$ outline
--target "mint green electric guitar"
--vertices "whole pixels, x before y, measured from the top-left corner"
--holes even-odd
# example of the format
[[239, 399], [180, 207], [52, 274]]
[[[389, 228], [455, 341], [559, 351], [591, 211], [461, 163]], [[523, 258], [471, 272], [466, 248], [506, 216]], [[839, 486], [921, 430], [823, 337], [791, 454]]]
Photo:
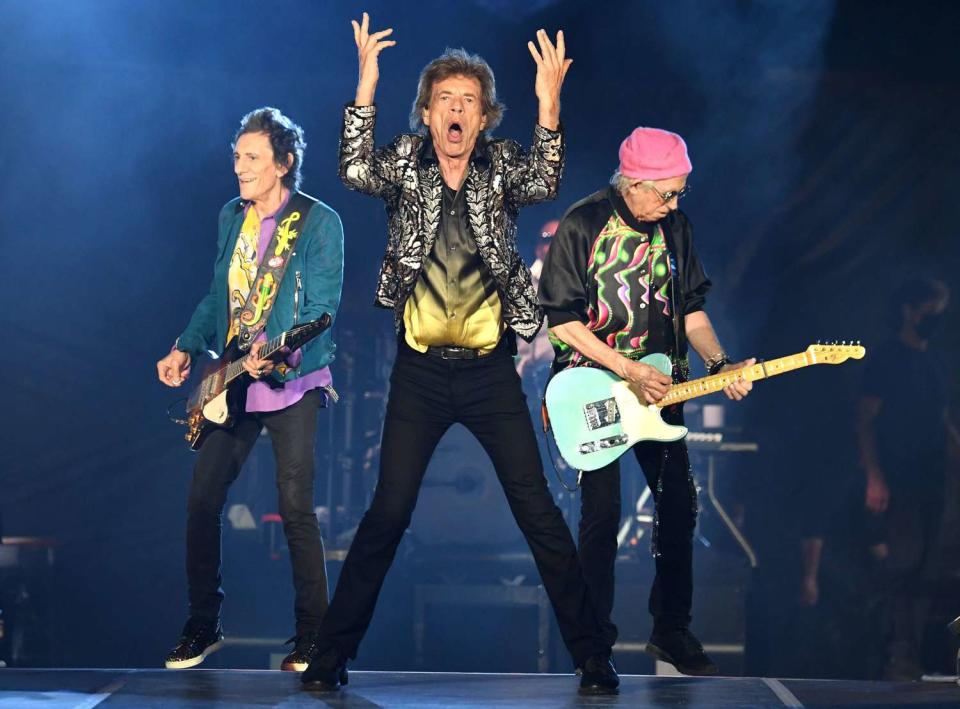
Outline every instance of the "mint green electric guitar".
[[[588, 471], [600, 468], [617, 459], [638, 441], [670, 442], [682, 439], [688, 432], [687, 427], [667, 424], [661, 417], [661, 408], [720, 391], [736, 380], [755, 381], [816, 364], [838, 364], [850, 359], [862, 359], [866, 349], [859, 344], [814, 344], [801, 353], [670, 386], [666, 396], [656, 404], [649, 405], [633, 391], [630, 384], [608, 370], [583, 366], [564, 370], [553, 377], [548, 386], [545, 399], [550, 425], [562, 457], [574, 469]], [[671, 362], [665, 354], [651, 354], [640, 360], [667, 375], [671, 375]]]

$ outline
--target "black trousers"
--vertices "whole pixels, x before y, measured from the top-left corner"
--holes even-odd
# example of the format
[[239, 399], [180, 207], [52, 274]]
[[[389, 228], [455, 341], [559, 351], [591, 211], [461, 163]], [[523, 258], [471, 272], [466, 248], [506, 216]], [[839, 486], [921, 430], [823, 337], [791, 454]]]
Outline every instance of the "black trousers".
[[[655, 516], [651, 544], [656, 566], [656, 574], [649, 598], [648, 608], [654, 620], [654, 632], [663, 632], [688, 626], [691, 620], [693, 578], [692, 565], [693, 534], [697, 517], [697, 498], [685, 442], [669, 443], [642, 442], [633, 448], [655, 502]], [[611, 618], [614, 602], [615, 577], [614, 569], [617, 552], [617, 537], [621, 511], [619, 461], [600, 469], [584, 473], [581, 483], [582, 502], [579, 541], [581, 564], [603, 628], [604, 640], [612, 645], [616, 640], [617, 629]], [[667, 412], [669, 423], [682, 423], [682, 414]]]
[[197, 619], [219, 621], [224, 593], [222, 589], [221, 554], [222, 513], [230, 486], [237, 477], [262, 428], [266, 427], [271, 439], [276, 460], [279, 510], [290, 553], [295, 591], [295, 613], [297, 634], [317, 629], [327, 610], [328, 596], [324, 551], [314, 507], [314, 446], [318, 411], [324, 396], [318, 389], [306, 393], [299, 402], [280, 411], [263, 413], [243, 414], [231, 429], [219, 429], [211, 433], [200, 448], [188, 499], [186, 559], [190, 615]]
[[[941, 549], [940, 540], [946, 482], [927, 487], [890, 484], [890, 498], [887, 511], [871, 520], [881, 528], [876, 540], [886, 542], [889, 556], [879, 564], [880, 581], [878, 590], [884, 614], [888, 671], [922, 667], [922, 654], [924, 634], [932, 603], [932, 593], [941, 565]], [[939, 460], [939, 466], [918, 466], [916, 471], [943, 469], [946, 464]]]
[[369, 625], [379, 593], [403, 535], [410, 522], [426, 467], [441, 437], [453, 423], [462, 423], [479, 441], [492, 460], [512, 512], [527, 541], [556, 614], [562, 636], [575, 662], [581, 666], [591, 655], [610, 650], [601, 641], [599, 624], [585, 584], [572, 536], [547, 487], [532, 425], [521, 386], [505, 341], [490, 355], [474, 360], [445, 360], [417, 352], [400, 342], [394, 367], [382, 440], [379, 478], [372, 504], [362, 519], [345, 561], [329, 611], [321, 627], [323, 646], [334, 647], [343, 658], [353, 658]]

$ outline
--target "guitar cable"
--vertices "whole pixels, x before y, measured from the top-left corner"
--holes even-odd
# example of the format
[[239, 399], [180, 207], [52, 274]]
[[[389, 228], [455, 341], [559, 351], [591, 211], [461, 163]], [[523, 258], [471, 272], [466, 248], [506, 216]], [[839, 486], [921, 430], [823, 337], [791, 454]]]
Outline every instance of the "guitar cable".
[[186, 396], [173, 401], [166, 409], [166, 414], [171, 422], [181, 425], [188, 425], [189, 422], [185, 419], [175, 417], [171, 410], [177, 405], [188, 400]]
[[558, 481], [565, 490], [570, 493], [576, 493], [581, 486], [583, 471], [578, 469], [576, 483], [572, 488], [567, 484], [562, 475], [557, 464], [554, 452], [551, 448], [551, 440], [555, 447], [557, 443], [553, 440], [552, 429], [547, 412], [545, 400], [546, 388], [549, 383], [549, 378], [540, 397], [542, 426], [545, 436], [547, 444], [547, 453], [554, 471], [556, 477]]

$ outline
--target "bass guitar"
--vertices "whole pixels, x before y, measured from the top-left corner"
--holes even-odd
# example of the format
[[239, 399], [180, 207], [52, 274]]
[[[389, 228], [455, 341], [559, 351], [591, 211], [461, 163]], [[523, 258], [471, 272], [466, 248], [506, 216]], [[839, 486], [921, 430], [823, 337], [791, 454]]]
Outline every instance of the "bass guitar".
[[[231, 427], [235, 417], [245, 406], [247, 388], [253, 380], [246, 373], [243, 364], [249, 354], [244, 354], [237, 344], [237, 338], [232, 338], [218, 360], [216, 368], [206, 376], [192, 392], [186, 403], [187, 418], [184, 422], [188, 428], [185, 438], [193, 450], [199, 449], [207, 435], [217, 428]], [[330, 314], [325, 313], [316, 320], [296, 326], [265, 343], [259, 353], [260, 358], [278, 362], [329, 328], [332, 321]]]
[[[596, 470], [612, 462], [640, 441], [670, 442], [682, 439], [688, 432], [687, 427], [665, 423], [660, 409], [719, 391], [738, 380], [756, 381], [817, 364], [839, 364], [849, 359], [862, 359], [866, 349], [858, 344], [812, 344], [804, 352], [738, 369], [672, 385], [663, 399], [655, 404], [649, 404], [631, 388], [630, 384], [608, 370], [585, 366], [576, 367], [562, 371], [552, 378], [546, 390], [545, 402], [550, 424], [561, 455], [572, 468], [584, 471]], [[672, 370], [670, 358], [663, 354], [652, 354], [638, 360], [669, 376]]]

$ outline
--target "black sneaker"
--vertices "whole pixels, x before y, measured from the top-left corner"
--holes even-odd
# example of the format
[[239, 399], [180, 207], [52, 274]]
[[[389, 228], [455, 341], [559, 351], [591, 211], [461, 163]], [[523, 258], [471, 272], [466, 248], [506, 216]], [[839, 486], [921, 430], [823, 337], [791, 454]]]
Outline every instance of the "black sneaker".
[[684, 675], [705, 676], [718, 674], [718, 668], [704, 650], [701, 643], [688, 628], [681, 628], [661, 633], [654, 631], [645, 648], [646, 652], [656, 658], [672, 665]]
[[[318, 643], [319, 633], [315, 631], [310, 631], [291, 638], [287, 643], [296, 643], [293, 651], [286, 656], [282, 662], [280, 669], [284, 671], [304, 672], [319, 652], [319, 647]], [[347, 685], [349, 681], [347, 670], [345, 666], [341, 669], [339, 680], [341, 685]]]
[[165, 668], [170, 669], [183, 669], [193, 667], [202, 663], [208, 655], [220, 649], [223, 645], [224, 636], [219, 623], [190, 618], [186, 623], [177, 646], [170, 651], [165, 659]]
[[285, 644], [295, 643], [294, 649], [283, 660], [280, 667], [281, 671], [286, 671], [303, 672], [307, 667], [312, 659], [317, 655], [319, 648], [317, 644], [318, 634], [316, 631], [309, 631], [295, 636], [287, 640]]
[[605, 695], [618, 694], [620, 681], [619, 677], [609, 654], [597, 654], [589, 658], [582, 669], [579, 693], [585, 695]]
[[313, 658], [301, 676], [301, 682], [311, 689], [326, 692], [338, 691], [342, 685], [346, 683], [346, 662], [335, 648], [331, 647], [322, 654]]

